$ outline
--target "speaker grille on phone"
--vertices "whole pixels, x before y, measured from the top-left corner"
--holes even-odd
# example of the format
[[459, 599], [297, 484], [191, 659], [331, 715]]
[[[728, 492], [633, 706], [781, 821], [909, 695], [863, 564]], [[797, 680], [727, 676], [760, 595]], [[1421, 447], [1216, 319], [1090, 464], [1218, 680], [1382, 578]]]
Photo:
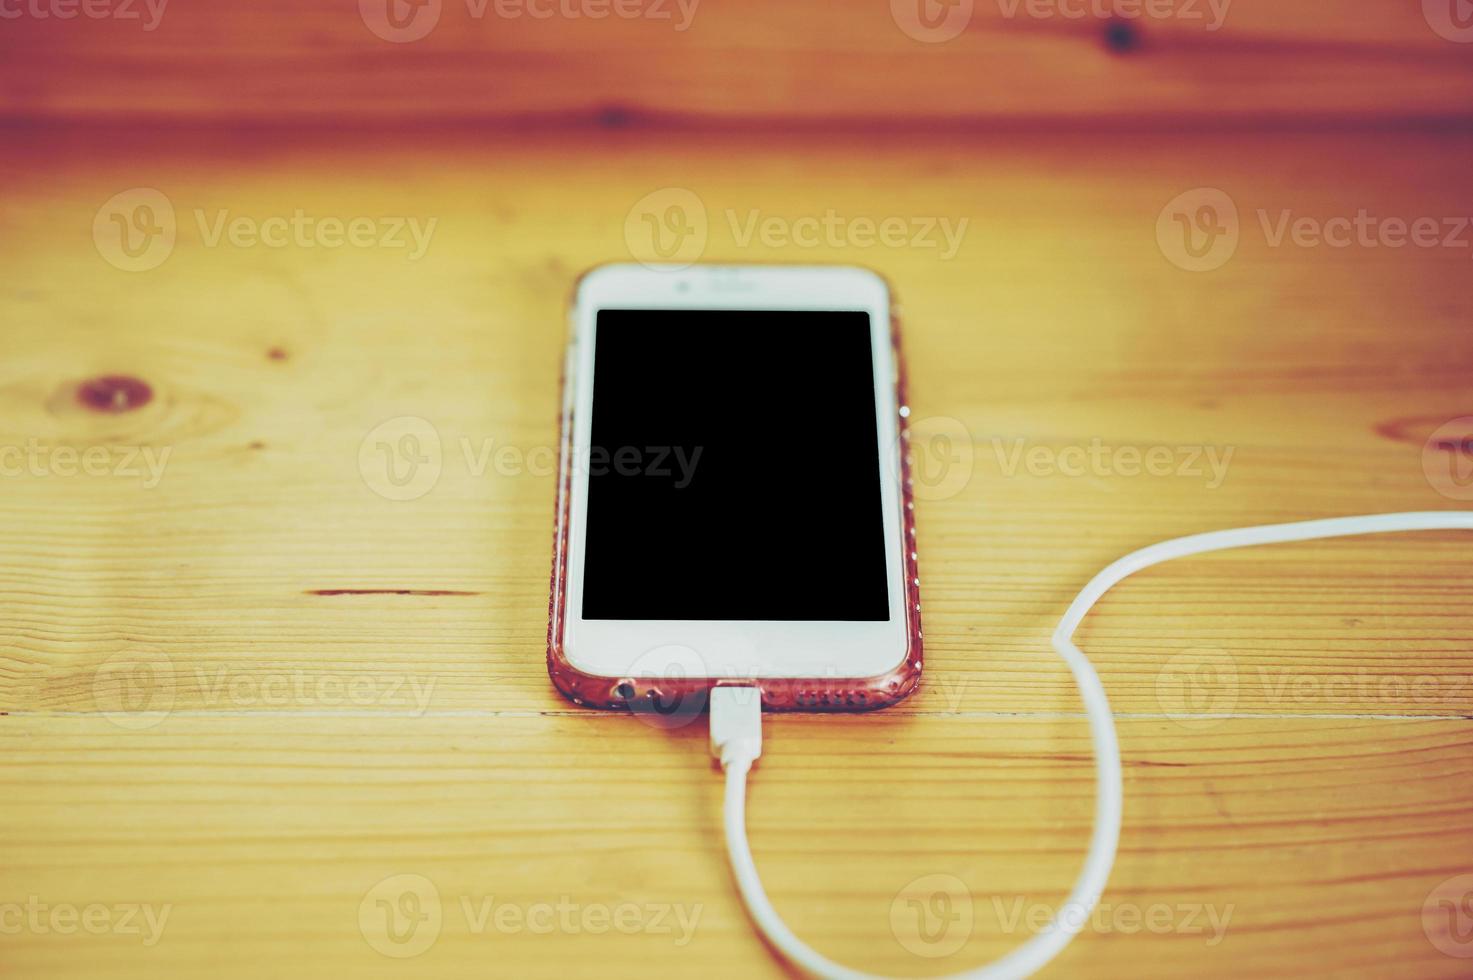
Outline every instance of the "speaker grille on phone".
[[870, 700], [865, 691], [817, 691], [812, 690], [795, 692], [794, 698], [796, 705], [802, 708], [812, 709], [817, 708], [839, 708], [862, 709], [870, 706]]

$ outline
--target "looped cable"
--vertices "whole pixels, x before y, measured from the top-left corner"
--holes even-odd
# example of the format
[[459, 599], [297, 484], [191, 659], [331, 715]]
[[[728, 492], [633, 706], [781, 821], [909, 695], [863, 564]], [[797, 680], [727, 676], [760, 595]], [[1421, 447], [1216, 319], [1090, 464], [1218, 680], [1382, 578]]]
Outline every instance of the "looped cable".
[[[1117, 852], [1122, 810], [1121, 762], [1113, 716], [1097, 673], [1071, 637], [1090, 610], [1111, 587], [1135, 572], [1172, 559], [1239, 547], [1378, 533], [1432, 530], [1473, 530], [1473, 511], [1398, 513], [1308, 521], [1211, 532], [1169, 540], [1132, 552], [1099, 572], [1071, 603], [1051, 639], [1055, 650], [1067, 664], [1076, 682], [1089, 721], [1096, 767], [1096, 798], [1094, 826], [1083, 866], [1065, 903], [1048, 925], [1022, 945], [993, 963], [952, 975], [952, 980], [1020, 980], [1035, 973], [1063, 950], [1087, 922], [1106, 885]], [[714, 746], [726, 768], [725, 833], [728, 855], [739, 892], [757, 929], [783, 957], [810, 975], [831, 980], [883, 980], [831, 961], [800, 940], [779, 916], [764, 891], [748, 845], [745, 824], [746, 777], [760, 749], [760, 713], [747, 710], [739, 720], [726, 700], [712, 697], [712, 729], [733, 730]]]

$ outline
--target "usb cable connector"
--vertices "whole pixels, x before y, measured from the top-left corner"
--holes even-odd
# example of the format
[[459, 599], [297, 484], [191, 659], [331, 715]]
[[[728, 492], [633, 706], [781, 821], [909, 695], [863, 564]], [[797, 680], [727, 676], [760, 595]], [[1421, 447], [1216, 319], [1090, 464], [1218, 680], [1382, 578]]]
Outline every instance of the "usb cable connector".
[[756, 686], [719, 686], [711, 689], [709, 703], [709, 737], [711, 754], [719, 760], [724, 770], [736, 765], [745, 773], [762, 753], [761, 717], [761, 692]]

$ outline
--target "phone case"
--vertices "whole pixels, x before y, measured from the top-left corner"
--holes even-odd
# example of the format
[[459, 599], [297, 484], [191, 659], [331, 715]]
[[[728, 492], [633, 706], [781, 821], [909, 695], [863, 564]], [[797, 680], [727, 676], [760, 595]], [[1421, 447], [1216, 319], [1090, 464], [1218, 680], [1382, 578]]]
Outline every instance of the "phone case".
[[[890, 332], [895, 364], [897, 405], [902, 407], [898, 421], [906, 610], [908, 646], [905, 657], [896, 668], [879, 676], [850, 678], [617, 678], [584, 673], [568, 662], [563, 649], [571, 474], [571, 467], [560, 468], [554, 525], [554, 551], [550, 585], [547, 670], [555, 687], [577, 705], [608, 709], [639, 709], [641, 705], [702, 704], [710, 688], [725, 685], [758, 686], [765, 711], [866, 711], [893, 705], [917, 689], [921, 680], [923, 651], [909, 435], [907, 422], [905, 368], [901, 350], [899, 317], [892, 311]], [[560, 460], [566, 462], [572, 433], [571, 400], [560, 396]], [[564, 396], [569, 381], [565, 363], [560, 385]]]

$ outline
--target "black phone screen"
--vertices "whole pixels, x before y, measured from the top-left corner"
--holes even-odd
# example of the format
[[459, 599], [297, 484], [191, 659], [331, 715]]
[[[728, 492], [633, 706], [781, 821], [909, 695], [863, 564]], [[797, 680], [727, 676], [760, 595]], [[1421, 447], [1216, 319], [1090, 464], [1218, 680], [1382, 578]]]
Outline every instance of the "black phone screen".
[[870, 321], [865, 312], [639, 310], [605, 309], [596, 318], [590, 449], [575, 465], [587, 466], [588, 490], [582, 614], [585, 619], [887, 621], [889, 608]]

